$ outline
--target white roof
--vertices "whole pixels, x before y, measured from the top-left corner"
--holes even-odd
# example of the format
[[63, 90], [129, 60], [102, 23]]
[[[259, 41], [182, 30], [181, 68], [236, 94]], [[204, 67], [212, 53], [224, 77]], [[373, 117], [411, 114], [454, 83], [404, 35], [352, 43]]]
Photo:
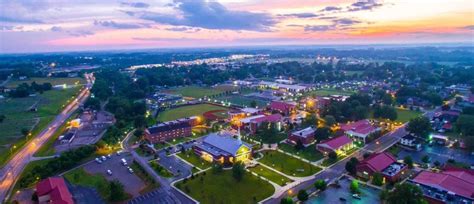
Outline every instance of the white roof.
[[265, 117], [265, 115], [254, 115], [256, 116], [252, 116], [241, 119], [240, 120], [241, 123], [248, 123], [252, 121], [254, 119]]
[[254, 108], [242, 108], [241, 111], [243, 111], [243, 112], [252, 114], [256, 113], [260, 111], [260, 109]]
[[306, 138], [307, 137], [311, 134], [314, 133], [315, 130], [311, 127], [307, 127], [307, 128], [293, 132], [292, 135], [293, 135]]

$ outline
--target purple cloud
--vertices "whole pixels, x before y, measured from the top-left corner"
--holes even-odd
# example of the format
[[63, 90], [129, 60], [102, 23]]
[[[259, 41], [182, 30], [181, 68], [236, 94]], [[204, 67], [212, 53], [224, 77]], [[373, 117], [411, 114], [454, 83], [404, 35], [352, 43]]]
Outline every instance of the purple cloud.
[[279, 16], [282, 16], [287, 17], [302, 18], [314, 18], [319, 16], [319, 15], [312, 13], [295, 13], [291, 14], [283, 14]]
[[149, 25], [143, 24], [138, 24], [124, 23], [120, 23], [113, 21], [101, 21], [95, 20], [94, 23], [94, 25], [98, 26], [114, 28], [119, 29], [135, 29], [139, 28], [150, 27]]
[[142, 2], [122, 2], [121, 4], [125, 6], [128, 6], [136, 8], [148, 8], [150, 5], [146, 3]]

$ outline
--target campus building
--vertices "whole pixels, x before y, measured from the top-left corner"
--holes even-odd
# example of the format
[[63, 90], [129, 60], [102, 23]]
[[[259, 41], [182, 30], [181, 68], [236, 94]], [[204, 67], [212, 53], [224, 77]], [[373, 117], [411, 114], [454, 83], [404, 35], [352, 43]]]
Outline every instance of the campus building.
[[288, 115], [294, 111], [296, 110], [296, 103], [292, 102], [278, 101], [272, 101], [270, 105], [268, 106], [269, 110], [281, 113], [283, 115]]
[[316, 145], [316, 149], [321, 152], [325, 155], [327, 155], [331, 152], [335, 152], [337, 155], [344, 154], [353, 148], [353, 141], [348, 137], [344, 135], [336, 137], [323, 141]]
[[271, 123], [275, 123], [278, 130], [282, 129], [281, 128], [283, 116], [279, 114], [277, 113], [278, 114], [266, 115], [260, 114], [240, 119], [235, 125], [232, 126], [236, 129], [240, 128], [240, 129], [248, 132], [251, 134], [255, 134], [258, 128], [262, 123], [266, 122]]
[[185, 119], [180, 119], [163, 123], [147, 128], [144, 132], [145, 138], [152, 143], [155, 143], [181, 137], [186, 137], [191, 136], [192, 132], [192, 126], [196, 124], [197, 119], [193, 118], [189, 118]]
[[46, 179], [45, 179], [37, 183], [36, 186], [35, 192], [38, 197], [38, 203], [70, 204], [74, 204], [74, 201], [72, 196], [63, 178], [61, 177], [51, 177]]
[[287, 139], [288, 142], [293, 144], [297, 144], [299, 140], [304, 146], [308, 146], [313, 142], [314, 142], [315, 129], [311, 127], [307, 127], [307, 128], [295, 131], [290, 133]]
[[452, 167], [446, 167], [444, 171], [437, 173], [423, 170], [414, 178], [407, 181], [416, 185], [421, 188], [426, 199], [431, 203], [474, 203], [474, 171], [469, 169], [464, 169]]
[[239, 139], [234, 138], [229, 135], [221, 135], [214, 133], [212, 133], [205, 137], [201, 144], [194, 145], [193, 149], [196, 154], [204, 160], [211, 162], [216, 162], [225, 165], [230, 165], [236, 162], [246, 162], [250, 160], [252, 156], [252, 146], [244, 142]]
[[397, 160], [390, 153], [384, 152], [379, 153], [375, 153], [363, 160], [356, 166], [357, 176], [367, 179], [371, 179], [374, 173], [380, 173], [383, 177], [383, 181], [384, 183], [388, 181], [390, 182], [394, 182], [399, 180], [401, 175], [407, 170], [407, 165], [402, 163], [397, 162]]
[[371, 124], [369, 120], [365, 119], [364, 120], [360, 120], [355, 122], [349, 122], [345, 124], [341, 125], [341, 130], [343, 130], [346, 135], [354, 139], [355, 140], [362, 141], [364, 144], [370, 136], [377, 133], [381, 131], [381, 128], [375, 126]]

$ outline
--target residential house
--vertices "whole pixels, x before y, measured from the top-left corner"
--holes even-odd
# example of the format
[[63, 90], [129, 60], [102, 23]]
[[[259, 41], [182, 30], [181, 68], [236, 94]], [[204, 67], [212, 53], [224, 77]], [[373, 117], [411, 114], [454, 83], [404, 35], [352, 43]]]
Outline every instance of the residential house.
[[399, 162], [397, 162], [396, 158], [389, 153], [385, 152], [375, 153], [363, 160], [356, 166], [357, 176], [367, 179], [371, 179], [374, 173], [380, 173], [384, 178], [384, 182], [388, 181], [392, 182], [399, 181], [400, 177], [407, 169], [407, 165]]
[[341, 130], [343, 130], [346, 135], [356, 140], [361, 141], [365, 143], [369, 137], [370, 136], [377, 133], [381, 131], [381, 128], [374, 125], [369, 121], [369, 120], [365, 119], [364, 120], [360, 120], [355, 122], [349, 122], [345, 124], [341, 125]]
[[288, 142], [292, 144], [297, 144], [299, 140], [304, 146], [308, 146], [312, 143], [313, 143], [315, 139], [314, 140], [315, 129], [311, 127], [307, 127], [307, 128], [291, 132], [288, 137], [287, 140]]
[[345, 154], [345, 153], [353, 148], [353, 142], [350, 138], [345, 135], [340, 136], [336, 137], [323, 141], [316, 145], [316, 149], [321, 152], [325, 155], [327, 155], [331, 152], [334, 152], [339, 155], [341, 154]]
[[401, 145], [412, 149], [418, 151], [422, 149], [421, 143], [418, 138], [417, 138], [411, 134], [407, 134], [401, 138], [400, 143]]
[[51, 177], [41, 181], [36, 184], [36, 190], [35, 192], [38, 197], [38, 202], [41, 203], [65, 204], [71, 204], [75, 203], [71, 194], [63, 178], [61, 177]]

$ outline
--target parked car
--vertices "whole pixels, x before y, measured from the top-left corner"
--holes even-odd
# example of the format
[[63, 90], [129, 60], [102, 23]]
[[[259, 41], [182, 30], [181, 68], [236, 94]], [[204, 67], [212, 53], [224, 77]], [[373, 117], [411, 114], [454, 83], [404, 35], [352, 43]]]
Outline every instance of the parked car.
[[111, 176], [112, 175], [112, 171], [110, 170], [105, 171], [107, 172], [107, 174]]
[[108, 154], [107, 157], [108, 158], [110, 159], [111, 158], [111, 154]]
[[95, 161], [100, 164], [102, 163], [101, 159], [97, 158], [95, 158]]
[[128, 167], [128, 169], [129, 173], [133, 174], [134, 172], [132, 168]]
[[123, 158], [122, 157], [121, 162], [124, 166], [127, 166], [128, 165], [126, 160]]
[[117, 156], [120, 156], [122, 152], [122, 150], [120, 150], [116, 152]]
[[102, 161], [106, 161], [108, 159], [104, 156], [101, 157]]

